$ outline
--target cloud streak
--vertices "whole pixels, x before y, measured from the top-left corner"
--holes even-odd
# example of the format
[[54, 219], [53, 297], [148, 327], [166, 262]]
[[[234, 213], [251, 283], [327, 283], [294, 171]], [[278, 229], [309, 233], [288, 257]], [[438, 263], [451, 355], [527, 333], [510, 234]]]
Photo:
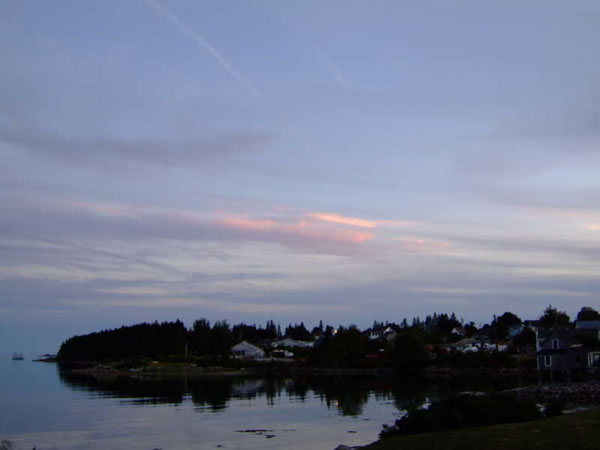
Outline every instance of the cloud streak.
[[172, 25], [180, 32], [190, 38], [199, 46], [206, 51], [233, 77], [248, 89], [255, 97], [260, 97], [258, 90], [235, 69], [216, 48], [207, 41], [188, 24], [184, 22], [155, 0], [145, 0], [146, 4], [156, 11], [158, 15], [167, 21]]
[[358, 227], [363, 228], [368, 228], [372, 229], [377, 227], [377, 222], [370, 220], [352, 217], [347, 217], [343, 216], [333, 213], [311, 213], [310, 217], [316, 218], [323, 221], [330, 222]]
[[345, 225], [362, 228], [374, 229], [380, 226], [406, 226], [413, 225], [416, 223], [412, 221], [384, 220], [374, 220], [344, 216], [336, 213], [328, 212], [316, 212], [308, 214], [308, 216], [322, 221]]
[[[33, 236], [41, 235], [62, 237], [118, 240], [163, 239], [182, 241], [237, 241], [242, 240], [274, 243], [293, 249], [321, 254], [348, 255], [361, 251], [359, 247], [375, 238], [375, 234], [370, 231], [348, 229], [338, 224], [304, 220], [303, 216], [271, 219], [254, 218], [247, 215], [218, 213], [160, 207], [149, 207], [115, 203], [105, 203], [52, 197], [38, 198], [24, 197], [18, 202], [5, 201], [3, 206], [6, 213], [0, 219], [0, 230], [10, 234], [17, 232]], [[37, 224], [43, 223], [43, 234]]]
[[208, 163], [214, 164], [223, 160], [259, 149], [271, 142], [275, 136], [262, 132], [243, 131], [223, 133], [215, 133], [205, 136], [185, 139], [179, 138], [171, 140], [157, 137], [153, 138], [124, 138], [108, 136], [69, 136], [37, 129], [20, 130], [4, 128], [0, 130], [0, 141], [25, 150], [31, 154], [42, 156], [77, 166], [93, 168], [115, 168], [133, 164], [154, 165], [172, 167], [202, 167]]

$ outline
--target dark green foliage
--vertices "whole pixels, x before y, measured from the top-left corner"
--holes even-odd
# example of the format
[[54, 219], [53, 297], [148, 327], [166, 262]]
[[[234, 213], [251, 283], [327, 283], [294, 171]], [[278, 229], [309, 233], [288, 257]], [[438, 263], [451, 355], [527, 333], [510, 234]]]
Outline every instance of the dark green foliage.
[[285, 332], [285, 336], [289, 337], [295, 340], [306, 341], [310, 341], [312, 338], [311, 334], [306, 328], [303, 322], [299, 324], [289, 325], [287, 326]]
[[459, 428], [525, 421], [538, 419], [542, 416], [535, 403], [518, 400], [513, 396], [494, 393], [493, 394], [481, 395], [464, 394], [451, 397], [447, 400], [432, 404], [428, 409], [416, 409], [409, 411], [407, 415], [397, 421], [393, 427], [385, 427], [379, 437], [386, 438], [401, 434], [409, 434], [436, 431]]
[[232, 327], [232, 332], [235, 342], [240, 342], [244, 340], [256, 344], [259, 339], [259, 333], [255, 325], [248, 325], [241, 323]]
[[147, 357], [155, 357], [173, 354], [185, 354], [186, 348], [186, 330], [182, 322], [178, 320], [174, 322], [167, 322], [150, 324], [146, 323], [110, 330], [70, 338], [61, 345], [57, 357], [61, 360], [88, 360], [101, 361], [107, 359], [115, 360], [124, 358]]
[[394, 341], [393, 351], [393, 364], [396, 369], [417, 369], [423, 367], [427, 360], [427, 354], [425, 348], [425, 344], [422, 338], [415, 331], [407, 331], [399, 334]]
[[266, 323], [266, 328], [258, 327], [257, 329], [256, 325], [248, 325], [243, 323], [233, 326], [232, 331], [235, 343], [245, 340], [255, 344], [262, 340], [272, 340], [278, 338], [277, 328], [275, 324], [271, 319]]
[[216, 356], [227, 357], [230, 349], [234, 344], [234, 336], [226, 320], [215, 322], [209, 336], [209, 354]]
[[513, 344], [518, 347], [523, 347], [533, 349], [535, 349], [535, 333], [532, 329], [528, 328], [523, 328], [521, 332], [513, 338]]
[[514, 314], [510, 312], [506, 312], [499, 317], [495, 318], [491, 325], [493, 332], [494, 337], [501, 339], [504, 339], [508, 337], [508, 332], [510, 327], [514, 325], [521, 325], [522, 321], [519, 317]]
[[469, 337], [473, 336], [477, 331], [477, 327], [475, 326], [474, 322], [470, 322], [464, 326], [466, 332], [466, 336]]
[[577, 321], [581, 321], [600, 320], [600, 315], [594, 308], [588, 307], [583, 307], [579, 312], [577, 316]]
[[320, 346], [313, 352], [311, 361], [318, 365], [334, 367], [359, 367], [365, 359], [367, 344], [364, 334], [360, 332], [356, 326], [350, 326], [349, 328], [339, 327], [336, 334], [329, 326], [325, 331], [324, 339]]
[[210, 337], [211, 331], [210, 322], [203, 318], [195, 321], [189, 335], [190, 349], [190, 353], [197, 355], [205, 355], [210, 353]]
[[541, 327], [545, 328], [550, 329], [556, 326], [568, 327], [570, 324], [570, 318], [567, 313], [563, 311], [559, 311], [550, 304], [544, 311], [543, 317], [540, 317], [540, 323]]

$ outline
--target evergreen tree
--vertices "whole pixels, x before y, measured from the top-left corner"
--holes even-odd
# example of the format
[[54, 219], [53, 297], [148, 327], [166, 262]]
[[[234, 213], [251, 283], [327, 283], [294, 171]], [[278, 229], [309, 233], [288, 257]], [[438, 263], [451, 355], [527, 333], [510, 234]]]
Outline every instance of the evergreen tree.
[[550, 304], [544, 311], [543, 315], [540, 319], [541, 326], [545, 328], [550, 328], [558, 326], [566, 327], [570, 325], [570, 318], [567, 313], [563, 311], [559, 311]]

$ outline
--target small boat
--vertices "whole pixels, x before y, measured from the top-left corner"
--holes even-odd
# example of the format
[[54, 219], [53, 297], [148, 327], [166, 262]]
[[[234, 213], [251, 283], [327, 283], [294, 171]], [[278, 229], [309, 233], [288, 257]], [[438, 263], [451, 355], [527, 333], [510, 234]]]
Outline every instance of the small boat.
[[20, 353], [13, 353], [12, 358], [14, 360], [24, 360], [24, 356]]

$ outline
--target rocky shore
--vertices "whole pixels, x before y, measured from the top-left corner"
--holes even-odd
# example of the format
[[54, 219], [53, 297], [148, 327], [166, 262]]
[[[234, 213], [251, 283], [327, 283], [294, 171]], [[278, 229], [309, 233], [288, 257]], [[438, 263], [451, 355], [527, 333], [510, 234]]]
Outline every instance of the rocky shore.
[[596, 381], [572, 383], [560, 383], [535, 386], [531, 386], [508, 390], [507, 392], [516, 395], [518, 398], [538, 401], [542, 403], [552, 400], [560, 400], [568, 403], [587, 404], [595, 404], [600, 403], [600, 382]]

